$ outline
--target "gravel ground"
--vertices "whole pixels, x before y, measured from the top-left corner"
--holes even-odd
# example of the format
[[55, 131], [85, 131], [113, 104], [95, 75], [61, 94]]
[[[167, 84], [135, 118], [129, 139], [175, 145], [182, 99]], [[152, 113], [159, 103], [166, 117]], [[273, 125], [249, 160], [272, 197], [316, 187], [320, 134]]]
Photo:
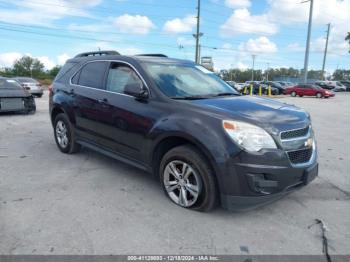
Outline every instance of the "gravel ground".
[[279, 201], [259, 209], [243, 213], [232, 213], [219, 208], [210, 213], [201, 213], [190, 211], [177, 207], [166, 198], [157, 182], [146, 173], [86, 149], [76, 155], [66, 155], [59, 152], [54, 142], [52, 128], [49, 120], [47, 94], [37, 101], [38, 112], [34, 115], [0, 115], [0, 254], [205, 254], [322, 254], [321, 232], [319, 226], [308, 227], [317, 218], [326, 222], [331, 254], [350, 254], [350, 181], [349, 177], [350, 143], [350, 93], [342, 93], [331, 99], [301, 98], [284, 97], [276, 99], [303, 107], [311, 114], [318, 143], [320, 170], [319, 177], [311, 184]]

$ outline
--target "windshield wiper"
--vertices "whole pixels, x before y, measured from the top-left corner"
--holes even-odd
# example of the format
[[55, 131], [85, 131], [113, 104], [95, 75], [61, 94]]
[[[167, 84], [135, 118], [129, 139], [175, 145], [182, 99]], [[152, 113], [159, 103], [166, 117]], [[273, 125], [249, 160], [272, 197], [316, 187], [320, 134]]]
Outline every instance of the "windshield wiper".
[[212, 96], [239, 96], [240, 94], [228, 92], [225, 92], [221, 93], [215, 94]]
[[208, 99], [208, 97], [200, 96], [185, 96], [183, 97], [170, 97], [171, 99], [180, 100], [197, 100], [204, 99]]

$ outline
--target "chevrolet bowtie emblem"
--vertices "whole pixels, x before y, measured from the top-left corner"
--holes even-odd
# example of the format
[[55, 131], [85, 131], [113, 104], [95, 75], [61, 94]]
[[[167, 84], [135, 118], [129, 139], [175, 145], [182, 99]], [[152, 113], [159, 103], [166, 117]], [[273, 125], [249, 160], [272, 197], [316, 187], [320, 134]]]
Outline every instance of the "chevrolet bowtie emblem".
[[311, 147], [313, 144], [313, 140], [314, 139], [310, 138], [308, 140], [304, 142], [304, 146], [307, 147]]

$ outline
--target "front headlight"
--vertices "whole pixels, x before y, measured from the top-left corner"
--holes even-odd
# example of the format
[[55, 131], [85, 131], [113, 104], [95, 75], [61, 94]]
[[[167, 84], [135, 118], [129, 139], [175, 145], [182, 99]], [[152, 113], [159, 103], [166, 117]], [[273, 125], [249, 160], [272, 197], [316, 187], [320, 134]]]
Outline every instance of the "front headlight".
[[236, 143], [242, 148], [248, 151], [256, 152], [262, 149], [275, 149], [277, 148], [276, 144], [271, 136], [263, 129], [257, 126], [250, 124], [238, 121], [224, 120], [223, 123], [223, 127], [226, 132], [233, 140]]

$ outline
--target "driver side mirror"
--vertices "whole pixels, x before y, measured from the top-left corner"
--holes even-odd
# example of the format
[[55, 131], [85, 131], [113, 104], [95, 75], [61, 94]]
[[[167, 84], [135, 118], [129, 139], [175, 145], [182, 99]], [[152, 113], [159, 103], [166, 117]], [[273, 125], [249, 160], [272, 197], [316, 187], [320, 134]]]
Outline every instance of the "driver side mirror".
[[147, 99], [149, 97], [149, 93], [142, 83], [140, 83], [134, 82], [136, 83], [127, 84], [124, 89], [124, 93], [131, 96], [134, 96], [136, 99], [141, 100]]

